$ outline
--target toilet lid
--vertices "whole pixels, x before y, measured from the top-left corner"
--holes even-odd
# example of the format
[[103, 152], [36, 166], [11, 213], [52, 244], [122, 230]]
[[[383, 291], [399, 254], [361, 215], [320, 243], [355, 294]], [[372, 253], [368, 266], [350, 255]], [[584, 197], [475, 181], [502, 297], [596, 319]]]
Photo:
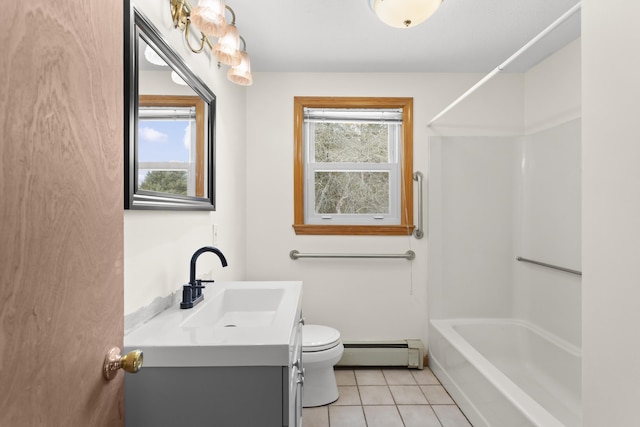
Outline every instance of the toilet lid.
[[340, 333], [335, 329], [327, 326], [317, 325], [303, 325], [303, 351], [322, 351], [336, 346], [340, 340]]

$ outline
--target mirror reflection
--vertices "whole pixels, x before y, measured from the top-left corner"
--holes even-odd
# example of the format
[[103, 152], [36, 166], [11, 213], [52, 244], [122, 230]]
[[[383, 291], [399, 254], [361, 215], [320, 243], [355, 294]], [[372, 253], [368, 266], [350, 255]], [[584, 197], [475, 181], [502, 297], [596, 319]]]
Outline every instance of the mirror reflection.
[[125, 208], [136, 209], [214, 209], [213, 162], [213, 126], [215, 97], [168, 46], [149, 22], [136, 11], [134, 15], [132, 72], [131, 99], [128, 104], [132, 110], [129, 135], [131, 139], [127, 151], [128, 156], [125, 189]]

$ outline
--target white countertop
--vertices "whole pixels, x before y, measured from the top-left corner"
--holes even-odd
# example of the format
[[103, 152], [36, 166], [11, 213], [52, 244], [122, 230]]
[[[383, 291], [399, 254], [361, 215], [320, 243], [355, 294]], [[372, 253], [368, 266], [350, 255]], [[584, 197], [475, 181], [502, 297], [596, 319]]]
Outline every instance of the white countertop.
[[[139, 348], [145, 354], [143, 367], [192, 367], [215, 366], [286, 366], [289, 361], [289, 347], [294, 329], [298, 322], [302, 293], [302, 283], [297, 281], [240, 281], [208, 283], [203, 291], [205, 299], [192, 309], [180, 309], [179, 304], [172, 306], [130, 332], [124, 338], [125, 352]], [[261, 304], [268, 304], [266, 295], [277, 295], [277, 306], [268, 308], [273, 311], [255, 311], [227, 312], [225, 317], [220, 317], [223, 304], [229, 304], [224, 295], [251, 295], [254, 290], [257, 298], [246, 298], [246, 304], [255, 306], [252, 310], [258, 310]], [[237, 326], [230, 326], [234, 313], [240, 313], [241, 318], [252, 319], [245, 326], [239, 321]], [[245, 303], [235, 297], [234, 306]]]

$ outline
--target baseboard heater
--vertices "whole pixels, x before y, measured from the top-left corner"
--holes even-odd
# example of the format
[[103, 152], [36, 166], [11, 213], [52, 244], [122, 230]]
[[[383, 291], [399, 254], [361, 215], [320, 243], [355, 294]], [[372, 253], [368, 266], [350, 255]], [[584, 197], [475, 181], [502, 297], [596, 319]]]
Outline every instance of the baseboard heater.
[[375, 342], [349, 341], [343, 342], [344, 348], [344, 353], [337, 365], [345, 367], [352, 366], [378, 366], [382, 367], [389, 366], [406, 367], [419, 369], [423, 369], [423, 362], [424, 350], [421, 340], [407, 339], [405, 340], [396, 340]]

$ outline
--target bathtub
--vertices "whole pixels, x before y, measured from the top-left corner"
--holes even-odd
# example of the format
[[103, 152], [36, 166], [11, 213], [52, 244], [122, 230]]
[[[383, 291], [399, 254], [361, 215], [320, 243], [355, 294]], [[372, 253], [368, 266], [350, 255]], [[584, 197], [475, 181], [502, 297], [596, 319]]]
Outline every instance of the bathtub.
[[576, 347], [527, 322], [515, 319], [446, 319], [430, 321], [429, 366], [475, 427], [509, 427], [530, 426], [545, 427], [566, 426], [570, 427], [582, 425], [581, 414], [581, 351]]

